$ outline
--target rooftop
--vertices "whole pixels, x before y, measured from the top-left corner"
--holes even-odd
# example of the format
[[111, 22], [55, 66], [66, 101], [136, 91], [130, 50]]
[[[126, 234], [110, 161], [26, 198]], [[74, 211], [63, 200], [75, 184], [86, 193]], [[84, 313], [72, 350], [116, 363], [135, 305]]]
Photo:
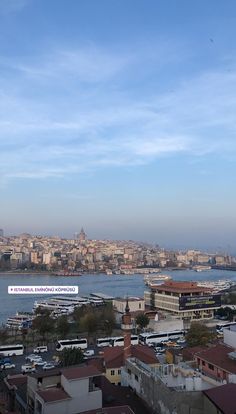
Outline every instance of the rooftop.
[[101, 373], [95, 366], [91, 365], [79, 365], [81, 366], [64, 368], [61, 370], [61, 374], [68, 380], [74, 380], [92, 377], [101, 375]]
[[169, 280], [171, 281], [166, 281], [162, 284], [154, 286], [152, 288], [158, 291], [163, 291], [181, 293], [201, 293], [201, 292], [205, 293], [209, 293], [210, 289], [209, 288], [199, 287], [197, 283], [198, 282], [179, 281], [175, 281]]
[[61, 388], [53, 387], [53, 388], [37, 391], [37, 394], [43, 399], [45, 403], [49, 403], [59, 401], [70, 399], [72, 398]]
[[127, 405], [123, 406], [111, 407], [106, 407], [90, 411], [83, 412], [82, 414], [135, 414], [133, 410]]
[[7, 383], [11, 386], [15, 386], [17, 388], [22, 385], [26, 383], [27, 383], [27, 376], [26, 376], [22, 374], [17, 374], [19, 375], [8, 375], [6, 379], [5, 377], [5, 383]]
[[228, 354], [234, 351], [235, 350], [231, 347], [224, 344], [217, 344], [205, 350], [197, 352], [195, 355], [200, 358], [220, 368], [221, 368], [230, 373], [236, 374], [236, 361], [231, 359], [230, 358]]
[[[106, 368], [119, 368], [124, 365], [124, 348], [122, 347], [108, 347], [104, 349], [104, 353], [103, 356]], [[147, 346], [139, 345], [134, 345], [132, 346], [131, 347], [131, 357], [134, 357], [138, 359], [147, 364], [156, 364], [160, 362], [157, 358], [153, 349]]]
[[230, 383], [229, 384], [223, 385], [219, 387], [215, 387], [211, 389], [204, 391], [204, 393], [209, 399], [217, 408], [223, 414], [235, 414], [236, 410], [236, 384]]

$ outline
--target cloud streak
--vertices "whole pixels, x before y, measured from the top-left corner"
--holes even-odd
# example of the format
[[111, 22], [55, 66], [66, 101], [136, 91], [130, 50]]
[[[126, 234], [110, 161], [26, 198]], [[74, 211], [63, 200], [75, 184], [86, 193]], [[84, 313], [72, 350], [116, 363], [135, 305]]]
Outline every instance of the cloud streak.
[[[157, 161], [159, 157], [171, 155], [186, 154], [190, 157], [198, 157], [204, 154], [229, 154], [236, 149], [235, 137], [236, 127], [235, 119], [236, 103], [236, 71], [229, 73], [222, 70], [206, 71], [197, 76], [189, 76], [184, 82], [179, 78], [173, 91], [155, 88], [151, 94], [145, 90], [139, 93], [133, 88], [133, 74], [137, 65], [143, 61], [143, 56], [136, 54], [130, 56], [97, 49], [93, 45], [86, 50], [58, 50], [49, 56], [36, 56], [34, 62], [0, 59], [0, 63], [5, 75], [4, 80], [0, 81], [0, 150], [3, 161], [0, 166], [0, 173], [2, 180], [19, 178], [28, 179], [58, 178], [100, 168], [146, 164]], [[147, 85], [150, 72], [143, 69], [142, 75], [136, 75], [144, 79], [147, 75]]]

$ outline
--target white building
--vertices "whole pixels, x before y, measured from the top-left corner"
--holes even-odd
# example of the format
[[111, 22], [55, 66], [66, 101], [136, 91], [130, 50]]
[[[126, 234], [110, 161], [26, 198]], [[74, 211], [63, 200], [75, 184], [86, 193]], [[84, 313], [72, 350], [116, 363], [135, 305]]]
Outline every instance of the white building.
[[94, 385], [94, 377], [100, 376], [101, 374], [94, 366], [85, 366], [81, 365], [81, 366], [65, 368], [60, 371], [51, 372], [39, 375], [37, 374], [31, 374], [28, 379], [27, 389], [28, 393], [28, 405], [30, 414], [76, 414], [91, 410], [99, 410], [102, 406], [102, 390]]
[[[143, 298], [135, 297], [129, 297], [128, 299], [130, 311], [131, 313], [134, 312], [140, 311], [141, 312], [145, 310], [145, 305], [144, 300]], [[127, 300], [126, 298], [117, 298], [113, 300], [113, 306], [116, 311], [122, 314], [126, 313], [125, 312], [125, 311]]]

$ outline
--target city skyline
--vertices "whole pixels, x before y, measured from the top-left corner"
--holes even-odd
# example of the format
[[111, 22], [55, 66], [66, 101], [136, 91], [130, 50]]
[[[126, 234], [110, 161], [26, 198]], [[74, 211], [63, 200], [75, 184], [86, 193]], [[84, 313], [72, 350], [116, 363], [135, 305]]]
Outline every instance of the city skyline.
[[148, 0], [111, 2], [107, 0], [79, 2], [71, 0], [70, 5], [65, 1], [0, 0], [1, 41], [0, 46], [0, 154], [0, 189], [1, 195], [0, 222], [5, 234], [17, 234], [25, 232], [69, 237], [82, 227], [94, 239], [130, 239], [159, 244], [163, 247], [217, 249], [234, 252], [236, 220], [234, 185], [235, 181], [235, 136], [236, 86], [235, 51], [232, 42], [235, 36], [235, 4], [232, 0], [224, 4], [219, 0], [190, 4], [185, 0], [170, 2]]

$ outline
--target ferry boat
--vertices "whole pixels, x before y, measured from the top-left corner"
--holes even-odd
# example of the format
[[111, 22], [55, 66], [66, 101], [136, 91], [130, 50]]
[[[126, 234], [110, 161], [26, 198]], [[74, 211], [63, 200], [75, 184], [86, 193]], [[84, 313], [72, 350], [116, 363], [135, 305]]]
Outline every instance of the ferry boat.
[[51, 300], [53, 299], [48, 299], [50, 300], [36, 301], [34, 302], [33, 311], [34, 311], [38, 308], [46, 309], [52, 312], [54, 312], [54, 311], [58, 314], [65, 314], [69, 315], [73, 313], [75, 306], [67, 302], [68, 303], [56, 303], [58, 302]]
[[211, 270], [211, 266], [197, 265], [196, 265], [192, 267], [192, 271], [193, 270], [197, 272], [201, 272], [204, 271]]
[[235, 282], [229, 279], [219, 279], [221, 280], [209, 281], [201, 281], [197, 282], [198, 286], [199, 286], [211, 289], [212, 293], [217, 293], [228, 289], [236, 284]]
[[158, 282], [161, 282], [166, 281], [172, 279], [171, 276], [162, 274], [157, 274], [159, 275], [145, 275], [144, 278], [144, 283], [148, 286], [152, 285]]
[[10, 316], [7, 320], [6, 326], [9, 328], [19, 329], [31, 327], [34, 316], [33, 314], [21, 313], [17, 312], [15, 316]]
[[63, 276], [67, 277], [76, 276], [82, 276], [82, 274], [78, 272], [74, 271], [68, 271], [64, 270], [66, 271], [60, 271], [56, 273], [53, 274], [56, 276]]

